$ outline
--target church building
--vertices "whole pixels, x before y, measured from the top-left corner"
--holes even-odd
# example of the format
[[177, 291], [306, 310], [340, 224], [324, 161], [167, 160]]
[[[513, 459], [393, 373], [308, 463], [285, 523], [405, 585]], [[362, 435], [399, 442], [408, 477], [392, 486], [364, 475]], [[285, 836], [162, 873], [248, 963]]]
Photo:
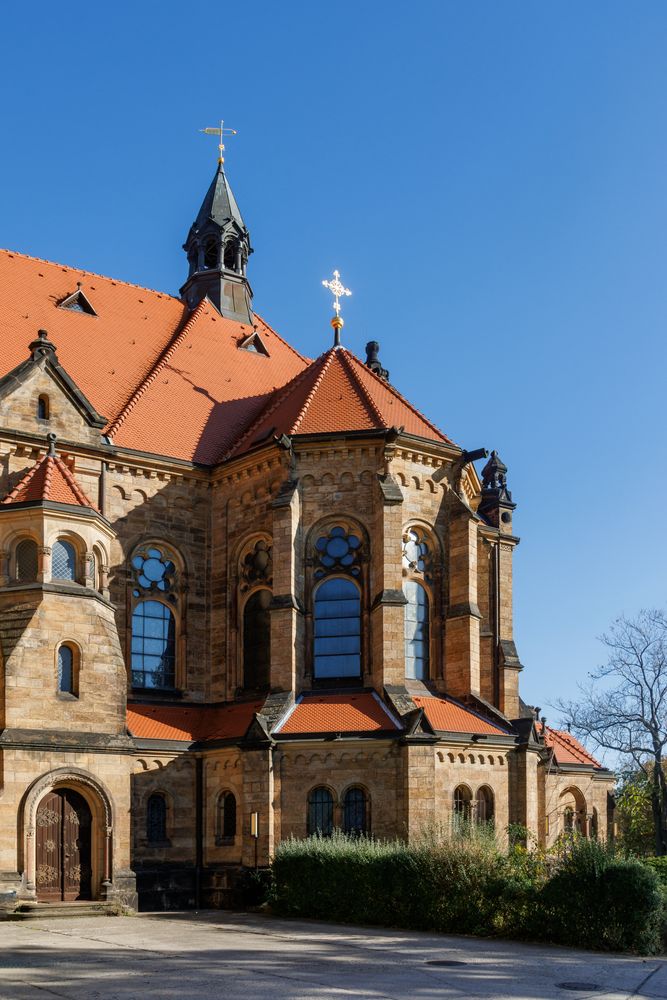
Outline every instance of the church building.
[[567, 733], [554, 730], [519, 698], [521, 664], [513, 636], [512, 587], [515, 506], [498, 452], [466, 451], [395, 389], [376, 340], [366, 345], [364, 361], [340, 342], [342, 321], [335, 310], [333, 347], [313, 337], [313, 359], [304, 356], [255, 312], [249, 279], [250, 237], [221, 161], [185, 241], [184, 282], [177, 296], [11, 251], [0, 251], [0, 900], [29, 904], [116, 900], [146, 909], [234, 905], [248, 871], [267, 865], [280, 839], [337, 829], [379, 838], [413, 838], [426, 829], [460, 822], [493, 823], [501, 841], [512, 823], [527, 828], [528, 842], [547, 846], [569, 830], [604, 839], [611, 830], [613, 776]]

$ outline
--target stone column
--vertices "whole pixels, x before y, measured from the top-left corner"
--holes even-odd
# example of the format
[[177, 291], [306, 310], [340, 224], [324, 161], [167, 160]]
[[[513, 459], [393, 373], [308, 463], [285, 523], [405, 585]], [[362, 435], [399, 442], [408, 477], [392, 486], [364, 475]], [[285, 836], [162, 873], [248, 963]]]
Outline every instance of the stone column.
[[379, 478], [380, 489], [371, 555], [370, 576], [371, 588], [371, 661], [373, 686], [379, 691], [388, 686], [403, 685], [405, 677], [404, 633], [404, 608], [406, 601], [402, 589], [402, 512], [403, 497], [399, 486], [389, 473]]
[[455, 696], [462, 697], [470, 693], [480, 694], [480, 647], [479, 624], [481, 616], [477, 603], [477, 522], [469, 511], [462, 509], [452, 511], [449, 527], [449, 604], [447, 614], [445, 653], [445, 679], [447, 692]]

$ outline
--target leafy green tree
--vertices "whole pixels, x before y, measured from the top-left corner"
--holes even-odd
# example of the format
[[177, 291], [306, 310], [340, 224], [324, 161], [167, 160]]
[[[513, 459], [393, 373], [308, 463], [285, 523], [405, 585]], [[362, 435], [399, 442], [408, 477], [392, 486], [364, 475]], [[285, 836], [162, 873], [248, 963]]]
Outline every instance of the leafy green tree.
[[654, 831], [651, 801], [651, 777], [645, 769], [627, 771], [621, 776], [616, 796], [616, 812], [619, 836], [624, 847], [636, 855], [647, 855], [652, 853], [654, 846]]
[[608, 651], [608, 662], [589, 674], [588, 684], [580, 688], [584, 699], [580, 702], [561, 702], [559, 707], [576, 734], [595, 743], [600, 748], [614, 751], [638, 772], [642, 771], [648, 776], [655, 852], [658, 856], [667, 855], [667, 779], [662, 764], [667, 749], [667, 615], [662, 610], [642, 610], [635, 619], [621, 618], [616, 620], [602, 640]]

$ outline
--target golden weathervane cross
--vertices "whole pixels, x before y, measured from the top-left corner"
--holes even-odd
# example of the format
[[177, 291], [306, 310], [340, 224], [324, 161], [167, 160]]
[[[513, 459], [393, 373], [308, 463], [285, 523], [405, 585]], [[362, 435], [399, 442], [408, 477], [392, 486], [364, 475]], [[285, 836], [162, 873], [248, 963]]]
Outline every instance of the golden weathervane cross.
[[344, 287], [340, 280], [340, 274], [338, 270], [334, 270], [333, 275], [333, 280], [323, 280], [322, 285], [331, 291], [334, 296], [334, 308], [335, 314], [331, 321], [335, 333], [334, 340], [334, 346], [340, 346], [340, 331], [345, 323], [340, 315], [340, 296], [349, 296], [353, 293], [348, 288]]
[[201, 129], [200, 132], [209, 135], [218, 135], [220, 140], [218, 146], [219, 154], [218, 161], [220, 164], [224, 164], [224, 150], [225, 152], [224, 137], [227, 135], [236, 135], [238, 131], [224, 127], [224, 121], [221, 119], [219, 127], [213, 127]]

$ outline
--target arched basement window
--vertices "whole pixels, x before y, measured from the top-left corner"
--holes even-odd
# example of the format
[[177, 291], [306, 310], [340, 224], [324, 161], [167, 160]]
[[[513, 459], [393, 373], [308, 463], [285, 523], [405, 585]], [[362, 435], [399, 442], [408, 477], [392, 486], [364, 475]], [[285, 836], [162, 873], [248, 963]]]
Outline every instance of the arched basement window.
[[237, 821], [237, 807], [235, 795], [230, 791], [225, 791], [218, 797], [217, 806], [216, 839], [218, 843], [233, 841], [236, 835]]
[[161, 794], [154, 793], [150, 795], [147, 802], [146, 819], [146, 832], [148, 843], [164, 843], [167, 839], [166, 821], [167, 819], [167, 807], [165, 797]]
[[137, 604], [132, 615], [131, 665], [133, 686], [138, 688], [171, 689], [175, 684], [175, 619], [171, 610], [162, 602], [151, 600], [145, 600]]
[[314, 603], [314, 675], [315, 679], [332, 678], [358, 678], [361, 674], [361, 647], [360, 592], [358, 586], [350, 579], [335, 577], [326, 580], [316, 588]]
[[486, 786], [482, 786], [477, 792], [476, 797], [476, 819], [479, 824], [492, 823], [494, 818], [494, 798], [492, 790]]
[[38, 554], [37, 545], [35, 541], [31, 539], [24, 539], [17, 545], [15, 557], [15, 573], [17, 581], [28, 582], [36, 581], [38, 568]]
[[271, 592], [267, 589], [261, 589], [252, 594], [245, 605], [243, 615], [243, 654], [244, 688], [249, 689], [262, 689], [269, 686], [270, 678], [270, 612]]
[[429, 598], [426, 590], [418, 581], [408, 580], [403, 584], [403, 591], [407, 601], [404, 607], [405, 672], [406, 677], [424, 680], [428, 679], [429, 673], [429, 621], [430, 617]]
[[52, 548], [51, 559], [51, 572], [52, 578], [56, 580], [75, 581], [76, 577], [76, 552], [74, 546], [69, 542], [59, 538], [54, 544]]
[[326, 787], [317, 787], [311, 791], [308, 801], [307, 831], [309, 835], [331, 836], [333, 829], [333, 798], [331, 793]]
[[58, 648], [58, 693], [75, 694], [75, 659], [74, 652], [71, 646], [64, 644]]
[[353, 835], [368, 834], [368, 819], [367, 796], [364, 790], [359, 787], [351, 787], [345, 794], [343, 802], [343, 829], [345, 833]]

